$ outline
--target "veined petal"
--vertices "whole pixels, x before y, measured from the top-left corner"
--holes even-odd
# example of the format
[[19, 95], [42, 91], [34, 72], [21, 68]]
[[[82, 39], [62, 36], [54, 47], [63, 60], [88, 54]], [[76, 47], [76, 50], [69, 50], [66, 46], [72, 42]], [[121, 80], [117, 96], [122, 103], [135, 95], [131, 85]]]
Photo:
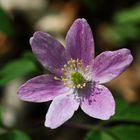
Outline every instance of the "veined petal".
[[32, 49], [33, 52], [44, 67], [48, 69], [53, 73], [54, 73], [58, 76], [62, 75], [61, 74], [61, 69], [66, 62], [66, 57], [65, 48], [61, 45], [62, 44], [53, 38], [53, 37], [46, 33], [42, 32], [35, 32], [33, 36], [30, 40], [30, 42]]
[[133, 59], [132, 54], [131, 56], [130, 50], [126, 49], [120, 49], [116, 51], [106, 51], [97, 56], [94, 61], [93, 68], [92, 73], [93, 71], [93, 78], [94, 80], [99, 82], [100, 83], [104, 83], [109, 81], [115, 78], [123, 72], [131, 63]]
[[98, 119], [105, 120], [109, 119], [113, 114], [114, 116], [115, 108], [115, 102], [113, 97], [110, 91], [105, 87], [101, 85], [96, 85], [93, 90], [88, 90], [92, 93], [84, 93], [90, 95], [83, 99], [83, 101], [81, 103], [81, 108], [84, 112], [90, 116]]
[[67, 47], [66, 49], [70, 54], [73, 59], [78, 59], [82, 60], [85, 66], [89, 65], [91, 63], [94, 53], [94, 43], [91, 29], [90, 28], [90, 27], [85, 19], [77, 19], [72, 25], [67, 34], [66, 39], [66, 47]]
[[52, 128], [52, 129], [56, 128], [60, 126], [69, 119], [73, 116], [74, 112], [78, 109], [79, 105], [79, 102], [75, 99], [74, 94], [69, 94], [71, 95], [66, 94], [62, 94], [64, 95], [57, 96], [52, 102], [46, 115], [45, 126], [48, 127]]
[[17, 96], [22, 100], [32, 102], [45, 102], [53, 99], [57, 96], [61, 94], [73, 93], [71, 92], [73, 92], [72, 88], [71, 91], [69, 88], [65, 87], [63, 83], [61, 82], [62, 81], [54, 80], [54, 76], [52, 75], [40, 75], [42, 76], [38, 76], [28, 81], [24, 84], [18, 89]]

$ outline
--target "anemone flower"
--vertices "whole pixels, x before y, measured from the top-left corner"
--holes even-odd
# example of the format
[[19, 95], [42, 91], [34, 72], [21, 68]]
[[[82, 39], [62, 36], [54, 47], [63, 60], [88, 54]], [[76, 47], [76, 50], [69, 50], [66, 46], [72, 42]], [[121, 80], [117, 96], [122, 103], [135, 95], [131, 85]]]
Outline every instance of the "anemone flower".
[[109, 119], [115, 112], [115, 102], [113, 97], [109, 89], [101, 84], [108, 82], [118, 76], [129, 66], [133, 59], [129, 49], [121, 49], [114, 51], [106, 51], [100, 54], [94, 59], [94, 43], [92, 33], [90, 27], [85, 19], [76, 19], [70, 28], [66, 36], [66, 47], [64, 48], [62, 44], [47, 33], [41, 32], [39, 31], [34, 33], [30, 40], [31, 47], [34, 54], [42, 65], [52, 73], [50, 74], [46, 74], [35, 77], [31, 79], [24, 84], [18, 89], [18, 93], [17, 95], [21, 100], [38, 103], [45, 102], [53, 100], [47, 112], [45, 122], [45, 126], [53, 129], [58, 127], [72, 117], [74, 113], [78, 108], [80, 106], [83, 111], [88, 115], [94, 118], [105, 120]]

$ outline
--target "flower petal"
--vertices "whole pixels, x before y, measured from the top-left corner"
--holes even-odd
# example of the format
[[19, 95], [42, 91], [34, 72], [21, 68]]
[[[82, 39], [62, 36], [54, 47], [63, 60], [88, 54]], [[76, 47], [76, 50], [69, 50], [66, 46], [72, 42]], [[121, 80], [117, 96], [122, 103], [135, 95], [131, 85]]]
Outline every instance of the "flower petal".
[[73, 91], [64, 86], [62, 82], [57, 80], [54, 80], [54, 76], [52, 75], [40, 75], [42, 76], [38, 76], [28, 81], [19, 88], [17, 96], [22, 100], [28, 101], [31, 102], [44, 102], [54, 99], [54, 97], [55, 97], [61, 94], [68, 93], [72, 93]]
[[104, 83], [109, 81], [115, 78], [123, 72], [131, 63], [133, 59], [132, 54], [131, 56], [130, 50], [126, 49], [120, 49], [116, 51], [107, 51], [102, 53], [96, 57], [93, 65], [93, 80], [98, 81], [100, 83]]
[[69, 30], [66, 37], [66, 44], [67, 48], [66, 49], [70, 54], [73, 59], [78, 59], [82, 60], [85, 66], [89, 65], [91, 63], [94, 52], [94, 43], [91, 29], [90, 28], [90, 27], [85, 19], [77, 19], [73, 24]]
[[62, 94], [64, 95], [57, 96], [52, 102], [46, 115], [45, 126], [48, 127], [49, 127], [53, 129], [59, 127], [61, 125], [73, 116], [74, 112], [78, 109], [79, 106], [79, 102], [75, 99], [74, 94], [68, 95], [66, 94]]
[[46, 33], [42, 32], [35, 32], [33, 36], [30, 40], [30, 42], [32, 49], [33, 52], [44, 67], [48, 69], [53, 73], [57, 74], [59, 77], [61, 74], [61, 70], [60, 70], [66, 62], [66, 57], [65, 48], [61, 45], [62, 44], [53, 38], [53, 37]]
[[114, 116], [115, 108], [115, 102], [113, 97], [110, 91], [105, 87], [101, 85], [96, 85], [93, 90], [88, 90], [92, 93], [84, 93], [90, 95], [83, 99], [83, 101], [81, 103], [81, 109], [87, 114], [92, 117], [100, 119], [105, 120], [109, 119], [113, 114]]

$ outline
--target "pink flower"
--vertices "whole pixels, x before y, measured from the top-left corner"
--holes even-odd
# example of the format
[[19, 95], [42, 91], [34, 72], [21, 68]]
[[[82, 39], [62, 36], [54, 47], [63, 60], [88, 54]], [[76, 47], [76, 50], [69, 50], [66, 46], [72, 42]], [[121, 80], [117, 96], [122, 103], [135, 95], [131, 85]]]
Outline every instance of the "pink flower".
[[119, 75], [129, 66], [133, 59], [132, 55], [128, 49], [120, 49], [116, 51], [106, 51], [97, 56], [94, 60], [94, 43], [92, 33], [90, 27], [85, 19], [77, 19], [73, 24], [69, 30], [66, 36], [66, 48], [63, 47], [63, 45], [48, 34], [43, 32], [35, 32], [33, 36], [30, 40], [31, 47], [33, 52], [42, 65], [53, 74], [40, 75], [28, 81], [19, 88], [18, 93], [18, 97], [22, 100], [32, 102], [45, 102], [53, 100], [50, 106], [46, 115], [45, 124], [46, 127], [57, 128], [73, 116], [74, 112], [78, 109], [79, 105], [83, 111], [90, 116], [96, 118], [103, 120], [107, 120], [114, 114], [115, 110], [115, 102], [113, 97], [110, 91], [104, 86], [100, 84], [105, 83], [115, 78]]

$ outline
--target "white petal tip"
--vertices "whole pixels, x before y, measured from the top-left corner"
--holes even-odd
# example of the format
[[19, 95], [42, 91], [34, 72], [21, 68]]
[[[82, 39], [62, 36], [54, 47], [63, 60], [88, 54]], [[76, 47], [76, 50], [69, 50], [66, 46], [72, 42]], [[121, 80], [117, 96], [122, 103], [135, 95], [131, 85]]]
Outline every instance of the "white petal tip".
[[47, 123], [45, 120], [44, 126], [51, 129], [56, 129], [58, 127], [60, 126], [56, 126], [49, 124], [51, 123]]
[[33, 39], [33, 38], [32, 36], [29, 41], [31, 46]]

